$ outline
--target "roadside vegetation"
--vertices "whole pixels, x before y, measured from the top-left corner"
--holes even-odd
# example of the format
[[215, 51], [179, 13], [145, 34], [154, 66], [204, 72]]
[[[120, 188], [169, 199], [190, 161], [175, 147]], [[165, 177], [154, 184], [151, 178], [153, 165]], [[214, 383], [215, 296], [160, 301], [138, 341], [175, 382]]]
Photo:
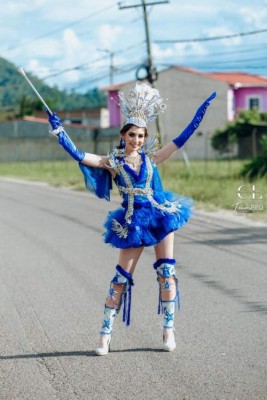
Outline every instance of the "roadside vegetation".
[[[166, 189], [194, 199], [196, 208], [203, 208], [209, 211], [214, 211], [219, 209], [230, 210], [234, 209], [233, 205], [239, 201], [238, 194], [238, 188], [242, 185], [248, 185], [248, 192], [253, 184], [256, 188], [257, 192], [262, 193], [263, 199], [259, 202], [265, 205], [263, 210], [253, 213], [253, 218], [267, 221], [266, 202], [267, 197], [266, 184], [266, 178], [256, 178], [251, 182], [247, 176], [241, 176], [240, 172], [248, 161], [230, 160], [210, 161], [190, 161], [190, 170], [182, 160], [171, 160], [163, 164], [159, 167], [165, 190]], [[60, 187], [68, 187], [77, 190], [85, 190], [82, 174], [77, 164], [71, 160], [67, 161], [56, 161], [50, 162], [46, 161], [32, 162], [0, 163], [0, 177], [10, 177], [29, 180], [46, 182], [52, 185]], [[117, 191], [114, 187], [113, 196], [119, 195]]]

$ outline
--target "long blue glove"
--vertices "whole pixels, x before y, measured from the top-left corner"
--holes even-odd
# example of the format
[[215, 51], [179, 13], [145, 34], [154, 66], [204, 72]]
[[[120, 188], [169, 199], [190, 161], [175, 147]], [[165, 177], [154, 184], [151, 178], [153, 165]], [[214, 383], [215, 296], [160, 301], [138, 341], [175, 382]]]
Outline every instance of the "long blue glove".
[[49, 122], [53, 130], [51, 133], [58, 137], [58, 141], [62, 146], [75, 160], [80, 162], [84, 159], [85, 155], [85, 152], [77, 148], [64, 130], [62, 123], [59, 117], [54, 112], [51, 116], [47, 109], [46, 111], [49, 117]]
[[198, 109], [194, 117], [187, 127], [186, 127], [178, 137], [173, 140], [173, 143], [179, 148], [181, 148], [186, 142], [198, 127], [204, 116], [207, 109], [211, 102], [216, 96], [216, 92], [213, 92]]

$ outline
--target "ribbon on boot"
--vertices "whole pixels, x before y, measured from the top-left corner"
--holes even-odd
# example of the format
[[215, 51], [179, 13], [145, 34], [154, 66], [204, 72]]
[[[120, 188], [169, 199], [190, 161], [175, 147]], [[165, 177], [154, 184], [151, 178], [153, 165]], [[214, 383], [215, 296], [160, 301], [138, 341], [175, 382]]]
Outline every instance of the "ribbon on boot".
[[123, 295], [123, 322], [128, 326], [130, 325], [131, 311], [131, 296], [132, 298], [131, 289], [133, 285], [134, 287], [134, 282], [132, 276], [132, 274], [126, 271], [119, 265], [116, 265], [116, 270], [123, 276], [128, 280], [127, 285], [125, 293]]

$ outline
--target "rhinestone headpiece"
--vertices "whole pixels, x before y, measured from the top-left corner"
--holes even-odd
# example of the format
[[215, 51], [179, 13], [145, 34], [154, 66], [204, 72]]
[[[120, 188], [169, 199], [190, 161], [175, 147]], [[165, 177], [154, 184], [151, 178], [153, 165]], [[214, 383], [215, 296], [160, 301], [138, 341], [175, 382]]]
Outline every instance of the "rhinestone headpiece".
[[129, 124], [133, 124], [141, 128], [146, 128], [148, 123], [152, 121], [157, 118], [159, 112], [163, 112], [166, 108], [166, 104], [163, 103], [163, 99], [160, 95], [157, 89], [153, 88], [146, 83], [136, 83], [135, 87], [130, 90], [130, 91], [127, 97], [123, 91], [119, 91], [119, 103], [122, 113], [127, 117], [123, 125]]

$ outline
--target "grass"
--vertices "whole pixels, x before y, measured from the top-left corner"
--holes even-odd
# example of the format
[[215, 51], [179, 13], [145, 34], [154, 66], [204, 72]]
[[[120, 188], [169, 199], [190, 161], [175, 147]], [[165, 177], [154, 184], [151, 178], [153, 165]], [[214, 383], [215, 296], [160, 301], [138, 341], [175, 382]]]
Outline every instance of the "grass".
[[[233, 210], [233, 204], [241, 201], [238, 197], [237, 193], [238, 189], [241, 185], [248, 185], [251, 190], [251, 184], [255, 185], [257, 191], [262, 193], [263, 199], [258, 201], [254, 200], [254, 204], [264, 204], [264, 210], [256, 212], [248, 216], [258, 219], [267, 221], [266, 202], [266, 179], [257, 179], [252, 183], [239, 176], [239, 172], [244, 164], [244, 162], [239, 160], [219, 161], [191, 161], [189, 171], [184, 162], [176, 160], [171, 160], [159, 166], [164, 188], [194, 199], [196, 203], [196, 208], [203, 208], [210, 211], [220, 209]], [[46, 161], [30, 162], [0, 163], [0, 176], [5, 177], [14, 177], [22, 179], [37, 181], [43, 181], [55, 186], [59, 186], [70, 187], [76, 190], [84, 190], [84, 184], [82, 175], [79, 168], [76, 163], [71, 160], [69, 161]], [[115, 189], [113, 194], [117, 195], [118, 193]]]
[[79, 168], [75, 162], [71, 161], [46, 161], [26, 162], [4, 163], [0, 163], [0, 177], [11, 177], [35, 181], [46, 182], [54, 186], [69, 187], [82, 190], [84, 187], [82, 176]]
[[228, 210], [233, 210], [236, 203], [242, 201], [238, 196], [238, 188], [242, 185], [249, 185], [242, 191], [247, 189], [250, 193], [245, 194], [247, 197], [251, 197], [252, 184], [254, 185], [257, 191], [256, 195], [257, 199], [260, 194], [264, 197], [260, 200], [249, 200], [243, 202], [246, 204], [261, 204], [265, 209], [249, 215], [255, 219], [263, 220], [267, 221], [266, 202], [266, 179], [262, 178], [252, 182], [238, 175], [245, 162], [238, 160], [221, 160], [215, 161], [211, 161], [194, 161], [190, 163], [190, 169], [189, 171], [184, 162], [180, 161], [170, 161], [165, 165], [160, 166], [161, 175], [165, 188], [192, 198], [196, 201], [196, 208], [203, 208], [210, 211], [221, 209]]

